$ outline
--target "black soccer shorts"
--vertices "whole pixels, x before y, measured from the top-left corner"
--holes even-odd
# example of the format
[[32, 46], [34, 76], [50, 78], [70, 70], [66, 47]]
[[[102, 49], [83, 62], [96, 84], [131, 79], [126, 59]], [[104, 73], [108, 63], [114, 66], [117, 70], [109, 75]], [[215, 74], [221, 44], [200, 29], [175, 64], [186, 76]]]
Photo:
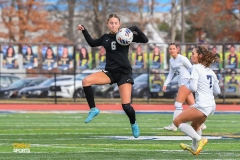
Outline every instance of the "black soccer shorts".
[[116, 84], [119, 86], [123, 84], [128, 83], [134, 84], [134, 80], [133, 79], [132, 74], [117, 72], [119, 73], [113, 73], [108, 71], [104, 71], [104, 70], [102, 71], [110, 78], [111, 82], [110, 84], [118, 83]]

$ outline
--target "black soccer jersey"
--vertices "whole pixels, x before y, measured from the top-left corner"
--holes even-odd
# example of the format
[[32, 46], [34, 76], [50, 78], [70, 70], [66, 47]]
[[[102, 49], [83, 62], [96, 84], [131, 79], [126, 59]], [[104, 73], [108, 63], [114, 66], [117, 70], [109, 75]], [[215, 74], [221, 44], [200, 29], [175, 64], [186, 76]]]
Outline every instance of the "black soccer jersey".
[[136, 60], [134, 61], [139, 62], [144, 62], [143, 57], [143, 53], [139, 54], [141, 55], [137, 54], [136, 56]]
[[[91, 47], [103, 46], [105, 48], [106, 52], [106, 63], [105, 70], [111, 72], [116, 72], [131, 73], [132, 71], [131, 65], [129, 60], [128, 57], [129, 45], [125, 46], [123, 46], [117, 43], [116, 38], [116, 34], [105, 34], [99, 38], [97, 39], [93, 39], [85, 28], [82, 32], [86, 40]], [[134, 26], [129, 28], [134, 34], [133, 38], [133, 42], [146, 43], [148, 42], [148, 38], [146, 36], [138, 27]]]
[[228, 57], [228, 64], [231, 65], [235, 65], [232, 67], [237, 68], [238, 64], [237, 65], [238, 60], [238, 56], [235, 54], [236, 55], [231, 55], [231, 53]]

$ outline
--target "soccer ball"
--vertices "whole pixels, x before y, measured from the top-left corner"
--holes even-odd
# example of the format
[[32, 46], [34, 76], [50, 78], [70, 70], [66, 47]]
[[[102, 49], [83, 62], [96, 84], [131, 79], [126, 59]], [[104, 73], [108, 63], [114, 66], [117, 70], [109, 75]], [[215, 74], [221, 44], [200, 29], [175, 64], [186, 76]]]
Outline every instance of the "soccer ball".
[[119, 30], [116, 35], [116, 39], [119, 44], [125, 46], [129, 45], [132, 41], [133, 39], [133, 34], [131, 30], [127, 28], [123, 28], [119, 29]]

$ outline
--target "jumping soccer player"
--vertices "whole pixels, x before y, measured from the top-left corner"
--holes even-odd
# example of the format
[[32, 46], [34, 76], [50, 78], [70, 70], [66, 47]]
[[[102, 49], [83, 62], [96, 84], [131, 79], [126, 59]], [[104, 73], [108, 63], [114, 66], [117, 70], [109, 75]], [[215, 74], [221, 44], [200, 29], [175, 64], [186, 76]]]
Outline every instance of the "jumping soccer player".
[[[116, 35], [121, 25], [119, 15], [114, 13], [109, 15], [107, 21], [107, 26], [111, 32], [104, 35], [97, 39], [93, 39], [90, 35], [87, 30], [83, 25], [79, 24], [78, 26], [78, 30], [81, 30], [86, 40], [91, 47], [103, 46], [106, 51], [106, 62], [105, 71], [96, 72], [84, 78], [82, 82], [84, 91], [88, 104], [90, 108], [90, 111], [86, 120], [85, 119], [85, 123], [89, 122], [96, 116], [100, 113], [99, 109], [95, 105], [93, 89], [92, 89], [91, 85], [95, 85], [110, 84], [117, 83], [118, 85], [121, 99], [122, 107], [128, 117], [129, 118], [132, 130], [132, 133], [135, 138], [139, 137], [140, 133], [137, 122], [136, 121], [136, 117], [134, 108], [130, 105], [131, 99], [132, 86], [134, 83], [132, 76], [132, 70], [130, 62], [128, 58], [129, 45], [125, 46], [118, 44], [116, 40]], [[136, 26], [129, 27], [129, 29], [134, 32], [133, 42], [146, 43], [148, 42], [148, 39], [144, 33]]]

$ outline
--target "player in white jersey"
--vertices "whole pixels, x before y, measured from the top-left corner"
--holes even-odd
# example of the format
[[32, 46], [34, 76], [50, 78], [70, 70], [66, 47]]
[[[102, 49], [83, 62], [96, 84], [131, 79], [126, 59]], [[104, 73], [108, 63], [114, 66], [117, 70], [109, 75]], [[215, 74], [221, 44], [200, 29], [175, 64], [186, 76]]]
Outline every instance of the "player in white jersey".
[[[179, 88], [176, 99], [175, 104], [174, 102], [175, 110], [173, 115], [173, 119], [179, 115], [182, 111], [183, 110], [182, 105], [185, 101], [190, 106], [194, 104], [195, 103], [193, 94], [191, 93], [190, 92], [186, 99], [185, 96], [182, 96], [182, 93], [184, 93], [186, 89], [187, 88], [182, 86], [184, 86], [184, 81], [188, 81], [190, 78], [190, 71], [192, 67], [192, 65], [187, 57], [178, 54], [178, 50], [176, 45], [175, 43], [171, 43], [169, 46], [169, 52], [172, 57], [169, 62], [170, 62], [169, 73], [165, 82], [163, 86], [163, 91], [166, 91], [167, 86], [170, 82], [174, 75], [179, 76], [179, 79], [178, 84]], [[177, 129], [177, 127], [172, 123], [171, 125], [164, 127], [164, 129], [172, 131], [176, 131]]]
[[[192, 138], [192, 145], [189, 145], [181, 143], [180, 146], [185, 150], [190, 151], [193, 155], [197, 155], [202, 151], [203, 146], [209, 141], [201, 136], [201, 131], [200, 127], [206, 120], [208, 116], [213, 115], [216, 107], [214, 96], [220, 94], [219, 82], [215, 74], [209, 67], [216, 59], [216, 55], [209, 51], [203, 46], [199, 46], [194, 48], [192, 52], [191, 60], [194, 64], [192, 68], [190, 79], [184, 86], [190, 90], [184, 94], [186, 98], [191, 92], [195, 92], [195, 97], [196, 101], [195, 104], [190, 107], [184, 111], [175, 118], [173, 122], [175, 126], [176, 126], [183, 132]], [[191, 122], [191, 125], [190, 125], [186, 122]]]

